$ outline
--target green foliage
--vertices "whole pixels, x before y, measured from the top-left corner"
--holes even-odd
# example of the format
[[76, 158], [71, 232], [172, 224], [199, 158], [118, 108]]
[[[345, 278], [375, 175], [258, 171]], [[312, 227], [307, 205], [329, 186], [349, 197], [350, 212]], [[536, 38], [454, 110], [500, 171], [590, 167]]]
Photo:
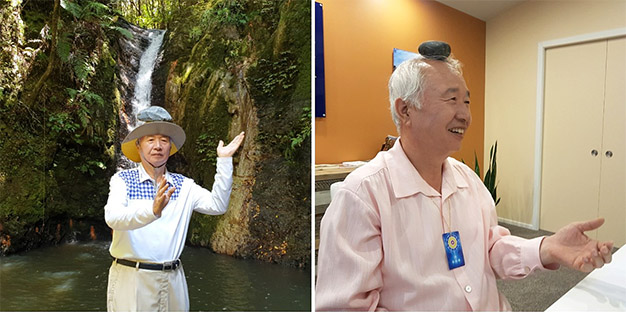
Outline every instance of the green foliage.
[[110, 28], [116, 31], [117, 31], [121, 34], [128, 39], [132, 39], [133, 38], [133, 34], [128, 30], [127, 29], [112, 25]]
[[20, 14], [21, 8], [21, 1], [4, 1], [0, 8], [0, 21], [2, 21], [0, 36], [0, 106], [11, 106], [17, 103], [17, 99], [22, 91], [23, 86], [23, 82], [27, 75], [27, 66], [32, 49], [25, 47], [25, 26]]
[[214, 6], [209, 9], [204, 11], [200, 22], [210, 28], [218, 26], [222, 27], [230, 25], [237, 27], [245, 26], [249, 19], [249, 17], [246, 12], [245, 2], [238, 0], [225, 0], [221, 1], [218, 1]]
[[199, 135], [195, 142], [196, 152], [201, 156], [200, 161], [209, 164], [215, 168], [216, 164], [217, 150], [216, 150], [218, 139], [215, 134], [202, 133], [204, 134]]
[[74, 134], [78, 130], [80, 125], [74, 122], [73, 117], [67, 112], [60, 112], [56, 113], [52, 113], [49, 115], [48, 122], [46, 126], [51, 130], [59, 135], [64, 134]]
[[88, 160], [86, 162], [74, 167], [74, 168], [78, 170], [82, 173], [89, 173], [90, 177], [95, 175], [95, 169], [98, 168], [103, 170], [106, 169], [106, 165], [103, 162], [94, 160]]
[[256, 78], [254, 81], [258, 90], [266, 96], [272, 96], [277, 91], [286, 90], [292, 87], [294, 82], [294, 79], [298, 73], [298, 67], [295, 63], [292, 51], [283, 51], [279, 53], [279, 58], [275, 61], [264, 59], [260, 59], [258, 62], [258, 70], [267, 74], [268, 76]]
[[302, 127], [298, 130], [290, 130], [286, 138], [288, 143], [283, 153], [289, 164], [294, 165], [300, 165], [294, 160], [294, 155], [297, 149], [302, 146], [306, 139], [310, 139], [311, 131], [311, 107], [303, 107], [301, 116], [298, 124]]
[[188, 26], [187, 34], [190, 43], [194, 43], [197, 46], [206, 46], [210, 47], [204, 51], [204, 57], [215, 61], [209, 63], [210, 68], [218, 68], [225, 62], [227, 66], [231, 66], [240, 62], [241, 60], [249, 51], [250, 38], [245, 37], [246, 28], [252, 18], [259, 15], [257, 8], [251, 8], [254, 2], [238, 0], [218, 0], [203, 6], [197, 18], [199, 22]]
[[95, 68], [88, 62], [88, 58], [84, 51], [76, 51], [71, 63], [72, 64], [75, 76], [79, 81], [84, 83], [87, 82], [87, 76], [93, 73]]
[[[102, 3], [76, 0], [65, 1], [58, 25], [57, 55], [59, 59], [32, 107], [27, 107], [23, 102], [47, 66], [49, 53], [44, 52], [55, 43], [40, 43], [41, 53], [33, 53], [30, 59], [25, 58], [20, 74], [25, 80], [18, 84], [24, 86], [21, 96], [15, 98], [11, 105], [5, 102], [0, 105], [0, 161], [0, 222], [4, 228], [2, 234], [11, 235], [12, 248], [0, 250], [0, 254], [15, 251], [51, 241], [59, 241], [45, 229], [50, 220], [90, 218], [102, 222], [102, 210], [108, 191], [108, 181], [115, 167], [115, 160], [108, 151], [112, 148], [117, 130], [117, 120], [115, 96], [116, 50], [108, 48], [116, 43], [121, 33], [110, 28], [115, 19]], [[41, 30], [43, 21], [49, 22], [49, 8], [35, 5], [27, 5], [29, 19], [25, 27], [33, 37], [26, 37], [19, 40], [34, 42], [39, 39], [39, 32], [31, 29]], [[19, 56], [16, 50], [10, 57]]]
[[144, 28], [149, 28], [166, 29], [172, 18], [172, 11], [178, 8], [190, 9], [184, 4], [181, 3], [185, 0], [170, 1], [172, 0], [149, 1], [133, 0], [115, 0], [110, 1], [113, 11], [131, 23]]
[[[24, 20], [25, 32], [25, 36], [29, 38], [35, 38], [40, 36], [41, 31], [46, 25], [46, 21], [51, 13], [52, 12], [39, 12], [27, 10], [22, 10], [22, 16]], [[33, 41], [28, 45], [32, 47], [38, 47]]]
[[75, 3], [72, 1], [66, 1], [62, 0], [64, 1], [60, 1], [61, 7], [63, 8], [71, 14], [76, 18], [79, 19], [82, 17], [83, 13], [83, 8], [79, 5]]
[[202, 27], [198, 26], [193, 26], [189, 32], [189, 35], [190, 41], [194, 42], [200, 40], [202, 35], [204, 34]]
[[71, 33], [65, 32], [61, 34], [60, 33], [57, 43], [57, 54], [61, 60], [63, 62], [67, 62], [69, 61], [71, 45], [70, 38]]
[[99, 23], [102, 28], [115, 31], [128, 38], [132, 38], [132, 33], [128, 30], [115, 25], [118, 13], [113, 10], [106, 5], [99, 2], [87, 0], [63, 0], [60, 5], [77, 20], [91, 22]]
[[198, 246], [208, 247], [209, 246], [211, 234], [214, 233], [218, 222], [220, 218], [219, 216], [203, 215], [205, 214], [194, 213], [192, 217], [190, 222], [188, 235], [187, 240], [190, 244]]
[[[496, 205], [499, 203], [501, 198], [497, 196], [497, 183], [496, 179], [497, 171], [496, 155], [497, 151], [497, 140], [494, 145], [490, 148], [490, 152], [489, 165], [484, 177], [483, 182], [485, 186], [490, 193]], [[479, 179], [481, 176], [480, 169], [476, 153], [475, 153], [475, 161], [474, 172], [478, 175]]]
[[99, 95], [95, 93], [88, 91], [82, 91], [84, 92], [84, 96], [88, 103], [92, 106], [93, 106], [96, 104], [100, 106], [104, 106], [104, 99]]
[[93, 1], [86, 1], [82, 11], [83, 15], [79, 18], [83, 19], [87, 19], [94, 18], [100, 19], [107, 15], [112, 13], [109, 7], [101, 3]]
[[77, 1], [61, 0], [61, 6], [75, 18], [79, 20], [84, 20], [101, 19], [107, 15], [112, 13], [109, 7], [101, 3], [92, 1]]
[[496, 180], [497, 170], [496, 158], [497, 148], [497, 140], [490, 150], [490, 161], [489, 166], [484, 178], [484, 183], [487, 188], [490, 192], [494, 200], [496, 205], [500, 202], [500, 198], [497, 195], [497, 184]]

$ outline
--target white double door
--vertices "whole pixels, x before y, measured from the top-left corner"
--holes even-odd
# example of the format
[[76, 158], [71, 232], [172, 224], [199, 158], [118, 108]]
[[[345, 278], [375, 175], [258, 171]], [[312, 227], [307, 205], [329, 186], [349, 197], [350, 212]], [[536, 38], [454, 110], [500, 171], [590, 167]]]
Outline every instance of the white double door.
[[626, 244], [626, 49], [626, 37], [604, 40], [547, 49], [546, 54], [546, 64], [544, 94], [544, 123], [540, 228], [553, 232], [571, 222], [604, 217], [606, 222], [599, 230], [587, 233], [590, 237], [602, 240], [613, 240], [618, 247]]

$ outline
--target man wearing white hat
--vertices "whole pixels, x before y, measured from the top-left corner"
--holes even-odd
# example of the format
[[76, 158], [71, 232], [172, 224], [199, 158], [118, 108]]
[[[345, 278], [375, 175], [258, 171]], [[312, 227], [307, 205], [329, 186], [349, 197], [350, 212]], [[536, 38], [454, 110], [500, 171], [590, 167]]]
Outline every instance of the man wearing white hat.
[[136, 168], [118, 172], [111, 178], [109, 196], [105, 209], [105, 221], [114, 230], [110, 253], [114, 259], [109, 271], [107, 298], [107, 310], [112, 311], [162, 311], [189, 310], [189, 303], [186, 280], [179, 257], [183, 249], [192, 212], [196, 211], [204, 214], [219, 215], [227, 211], [232, 184], [232, 157], [244, 139], [244, 131], [235, 137], [226, 147], [221, 140], [217, 148], [217, 168], [212, 191], [208, 191], [183, 175], [168, 172], [165, 166], [169, 157], [181, 148], [186, 138], [183, 128], [171, 122], [171, 115], [163, 107], [153, 106], [140, 112], [137, 119], [146, 122], [129, 133], [122, 143], [122, 152], [128, 159], [141, 164]]

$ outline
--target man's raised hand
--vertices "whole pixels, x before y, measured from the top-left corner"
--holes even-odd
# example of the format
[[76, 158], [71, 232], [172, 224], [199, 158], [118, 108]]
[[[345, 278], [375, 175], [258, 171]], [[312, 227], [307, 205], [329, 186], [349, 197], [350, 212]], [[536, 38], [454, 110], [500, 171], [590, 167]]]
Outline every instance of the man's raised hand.
[[243, 141], [245, 137], [245, 132], [242, 131], [242, 132], [233, 139], [228, 145], [224, 146], [224, 142], [221, 140], [219, 141], [217, 149], [217, 153], [218, 157], [232, 157], [232, 156], [237, 150]]
[[164, 208], [168, 203], [170, 198], [174, 191], [177, 188], [173, 186], [168, 190], [169, 183], [168, 183], [163, 175], [157, 176], [157, 192], [153, 202], [153, 214], [158, 217], [160, 217], [161, 213]]

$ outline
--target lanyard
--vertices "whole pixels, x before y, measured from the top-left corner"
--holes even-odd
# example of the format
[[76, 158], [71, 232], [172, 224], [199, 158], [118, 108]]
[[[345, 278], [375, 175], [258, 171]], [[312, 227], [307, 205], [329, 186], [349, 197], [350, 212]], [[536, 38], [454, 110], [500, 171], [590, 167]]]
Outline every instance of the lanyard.
[[[448, 222], [444, 217], [444, 204], [443, 195], [440, 198], [440, 204], [439, 208], [442, 221], [442, 228], [444, 232], [442, 236], [443, 240], [444, 248], [446, 255], [448, 264], [448, 268], [451, 270], [465, 265], [465, 262], [461, 245], [460, 236], [458, 231], [453, 232], [451, 226], [452, 222], [451, 215], [451, 209], [450, 204], [448, 199]], [[436, 206], [438, 205], [435, 200], [431, 198], [431, 199]], [[446, 224], [448, 228], [447, 232], [445, 226]]]
[[[431, 200], [440, 211], [440, 215], [442, 220], [442, 228], [444, 233], [447, 232], [452, 232], [452, 228], [451, 209], [450, 204], [448, 199], [448, 221], [444, 216], [444, 212], [443, 214], [444, 207], [443, 202], [443, 196], [440, 196], [440, 203], [438, 206], [436, 201], [431, 197], [429, 197]], [[446, 229], [445, 225], [446, 227], [447, 225], [447, 231]]]

